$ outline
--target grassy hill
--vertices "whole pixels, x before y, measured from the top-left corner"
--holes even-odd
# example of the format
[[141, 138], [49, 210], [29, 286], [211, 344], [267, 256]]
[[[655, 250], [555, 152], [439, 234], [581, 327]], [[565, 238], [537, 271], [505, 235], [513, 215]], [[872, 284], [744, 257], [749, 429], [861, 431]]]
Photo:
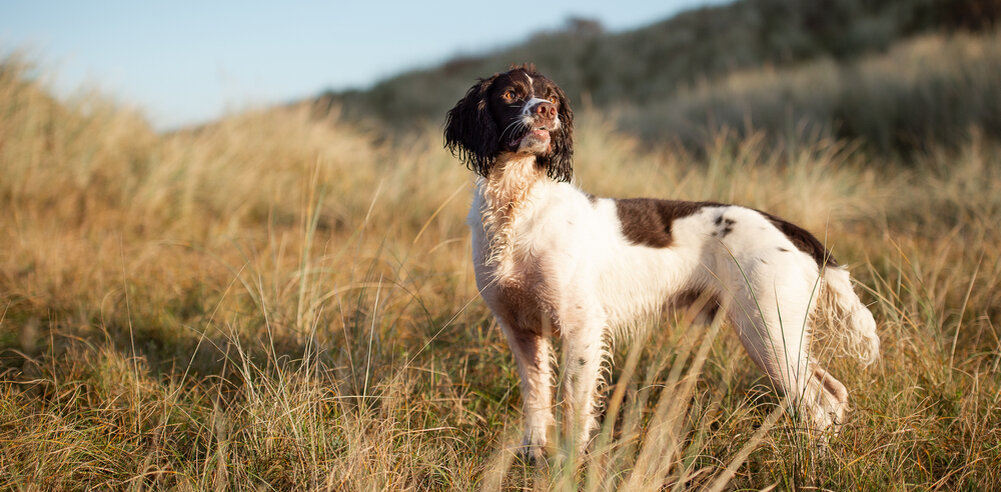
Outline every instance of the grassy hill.
[[[560, 440], [547, 467], [532, 468], [514, 458], [521, 419], [516, 371], [505, 342], [474, 287], [465, 217], [470, 195], [470, 174], [441, 148], [440, 130], [429, 125], [394, 142], [339, 118], [320, 119], [304, 108], [235, 115], [198, 131], [156, 135], [142, 117], [96, 94], [55, 101], [23, 60], [0, 62], [0, 424], [0, 490], [118, 489], [439, 490], [449, 489], [642, 490], [729, 488], [911, 489], [994, 490], [1001, 484], [1001, 290], [1001, 144], [974, 128], [954, 145], [935, 145], [906, 160], [871, 152], [856, 142], [822, 137], [776, 147], [761, 133], [715, 135], [696, 153], [619, 133], [607, 112], [582, 108], [577, 123], [576, 181], [599, 195], [654, 196], [742, 203], [781, 215], [818, 234], [859, 281], [859, 290], [878, 320], [884, 359], [872, 369], [863, 369], [836, 355], [822, 326], [817, 355], [850, 390], [854, 410], [840, 432], [820, 448], [788, 414], [727, 327], [717, 333], [676, 318], [651, 317], [648, 337], [617, 346], [603, 433], [588, 456], [568, 457]], [[998, 38], [931, 36], [913, 49], [991, 52]], [[882, 69], [897, 73], [891, 56]]]
[[[1001, 126], [993, 115], [1001, 113], [1001, 105], [992, 93], [981, 90], [997, 82], [998, 53], [986, 55], [990, 69], [979, 69], [980, 57], [968, 54], [959, 60], [945, 60], [959, 70], [935, 72], [924, 78], [880, 71], [868, 59], [894, 59], [913, 51], [911, 38], [924, 34], [990, 30], [1001, 15], [1001, 0], [895, 0], [880, 2], [861, 0], [814, 1], [786, 0], [741, 0], [730, 4], [694, 10], [634, 31], [607, 34], [596, 21], [570, 19], [564, 29], [540, 33], [525, 42], [492, 53], [461, 55], [439, 66], [405, 73], [378, 83], [372, 89], [325, 93], [313, 103], [321, 115], [332, 110], [351, 121], [372, 121], [372, 127], [407, 130], [440, 123], [445, 112], [474, 80], [506, 69], [510, 64], [531, 61], [565, 89], [578, 107], [582, 102], [623, 119], [617, 127], [640, 134], [645, 140], [677, 142], [697, 151], [724, 127], [744, 135], [761, 130], [776, 139], [787, 139], [791, 129], [803, 127], [841, 138], [860, 139], [881, 152], [909, 151], [931, 135], [938, 141], [954, 141], [957, 136], [942, 127], [961, 129], [974, 124], [992, 138], [1001, 136]], [[733, 93], [733, 79], [764, 68], [772, 79], [754, 81], [761, 86]], [[815, 98], [810, 91], [790, 94], [787, 79], [804, 79], [819, 84]], [[938, 119], [944, 112], [954, 115], [946, 121]], [[933, 64], [944, 60], [938, 58], [920, 61]], [[895, 114], [884, 118], [884, 109]], [[772, 91], [764, 83], [778, 85]]]

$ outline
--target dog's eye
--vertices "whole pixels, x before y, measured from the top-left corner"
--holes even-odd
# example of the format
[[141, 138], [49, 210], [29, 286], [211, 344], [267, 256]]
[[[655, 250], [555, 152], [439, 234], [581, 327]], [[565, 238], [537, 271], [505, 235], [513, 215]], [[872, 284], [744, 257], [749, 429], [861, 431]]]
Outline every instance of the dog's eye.
[[550, 102], [554, 104], [558, 104], [559, 100], [557, 96], [551, 96], [549, 99]]
[[510, 102], [516, 99], [517, 95], [515, 91], [511, 89], [509, 89], [503, 94], [503, 98], [507, 101]]

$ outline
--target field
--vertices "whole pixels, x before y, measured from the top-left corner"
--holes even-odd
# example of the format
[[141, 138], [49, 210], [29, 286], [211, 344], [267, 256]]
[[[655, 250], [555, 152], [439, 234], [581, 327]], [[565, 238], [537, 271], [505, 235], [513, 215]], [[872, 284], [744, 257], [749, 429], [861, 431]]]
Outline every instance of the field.
[[956, 141], [899, 158], [873, 152], [859, 141], [803, 136], [778, 142], [758, 132], [718, 133], [698, 153], [645, 143], [617, 131], [613, 116], [581, 108], [577, 120], [576, 181], [598, 195], [664, 197], [732, 202], [773, 212], [814, 231], [852, 271], [879, 324], [883, 359], [866, 370], [822, 342], [821, 357], [850, 390], [854, 408], [840, 434], [818, 447], [787, 413], [727, 326], [693, 327], [683, 317], [653, 317], [641, 342], [617, 345], [602, 433], [589, 454], [577, 457], [558, 444], [547, 466], [528, 467], [511, 452], [520, 438], [520, 394], [512, 357], [473, 283], [465, 216], [471, 196], [471, 174], [443, 149], [439, 125], [396, 140], [300, 109], [246, 112], [197, 130], [158, 134], [137, 114], [95, 94], [55, 101], [29, 62], [12, 57], [0, 68], [0, 489], [277, 489], [390, 490], [461, 489], [616, 490], [810, 488], [838, 490], [996, 489], [1001, 482], [1001, 143], [970, 126]]

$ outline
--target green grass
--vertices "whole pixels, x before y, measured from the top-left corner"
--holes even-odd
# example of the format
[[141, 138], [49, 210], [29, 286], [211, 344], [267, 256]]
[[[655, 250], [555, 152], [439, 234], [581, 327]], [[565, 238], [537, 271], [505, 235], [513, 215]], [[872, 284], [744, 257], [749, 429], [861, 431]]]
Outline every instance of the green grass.
[[8, 60], [0, 74], [0, 453], [0, 488], [37, 490], [98, 488], [263, 489], [700, 489], [704, 488], [945, 489], [986, 490], [1001, 485], [1001, 290], [1001, 166], [1001, 144], [972, 131], [958, 149], [937, 148], [908, 163], [874, 158], [856, 144], [820, 139], [773, 147], [761, 134], [716, 137], [697, 157], [666, 148], [646, 148], [599, 116], [582, 110], [578, 120], [577, 179], [591, 193], [735, 202], [777, 213], [824, 237], [841, 262], [849, 264], [880, 325], [883, 360], [868, 371], [838, 357], [826, 362], [849, 389], [854, 409], [841, 433], [822, 451], [780, 409], [780, 402], [726, 325], [705, 329], [671, 317], [650, 318], [647, 339], [616, 346], [602, 435], [588, 456], [574, 457], [559, 440], [546, 467], [521, 464], [513, 452], [520, 435], [520, 397], [514, 364], [497, 327], [474, 289], [465, 219], [472, 177], [442, 149], [438, 127], [391, 145], [336, 120], [316, 121], [298, 110], [235, 115], [200, 131], [157, 136], [139, 116], [94, 96], [68, 101], [53, 101], [22, 61]]

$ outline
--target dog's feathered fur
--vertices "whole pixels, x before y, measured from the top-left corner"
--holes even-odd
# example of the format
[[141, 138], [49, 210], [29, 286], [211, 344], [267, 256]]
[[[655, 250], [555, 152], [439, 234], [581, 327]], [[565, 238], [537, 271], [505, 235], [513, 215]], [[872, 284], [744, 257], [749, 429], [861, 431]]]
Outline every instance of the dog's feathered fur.
[[596, 198], [572, 186], [573, 115], [563, 90], [527, 65], [479, 81], [447, 115], [445, 146], [479, 175], [469, 217], [477, 284], [502, 329], [515, 356], [522, 382], [526, 452], [540, 458], [552, 420], [552, 335], [562, 338], [566, 365], [562, 382], [568, 419], [564, 427], [575, 430], [577, 443], [584, 448], [596, 426], [595, 398], [609, 334], [667, 303], [679, 306], [700, 302], [709, 316], [726, 315], [751, 358], [802, 413], [813, 428], [826, 429], [842, 421], [849, 402], [846, 388], [810, 357], [810, 331], [818, 301], [844, 321], [845, 333], [860, 346], [863, 360], [870, 363], [878, 357], [879, 342], [874, 319], [852, 289], [849, 275], [812, 234], [773, 215], [737, 206], [706, 202]]

